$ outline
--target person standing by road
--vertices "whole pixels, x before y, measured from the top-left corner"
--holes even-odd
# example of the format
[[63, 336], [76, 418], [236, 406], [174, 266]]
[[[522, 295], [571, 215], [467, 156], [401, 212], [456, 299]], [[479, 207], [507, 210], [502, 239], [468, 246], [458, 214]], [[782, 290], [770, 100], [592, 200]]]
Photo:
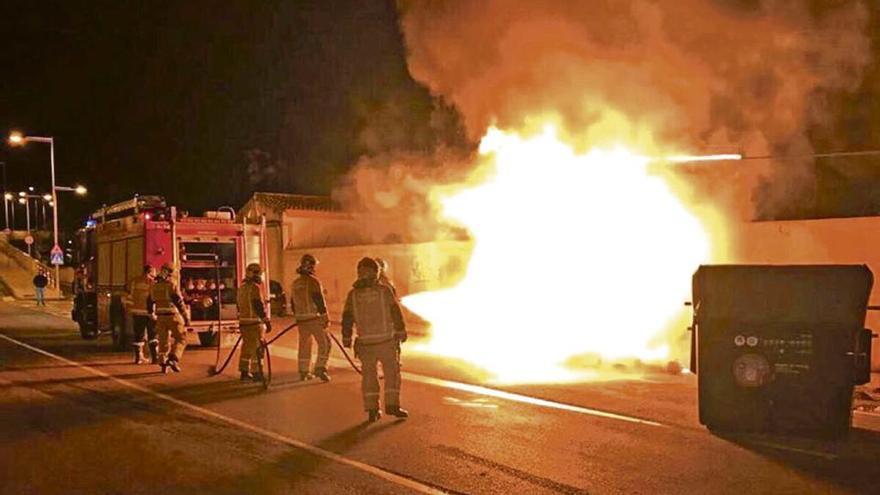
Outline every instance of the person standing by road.
[[239, 363], [239, 368], [241, 375], [241, 381], [260, 381], [264, 380], [261, 357], [262, 348], [260, 344], [265, 334], [271, 331], [271, 324], [267, 314], [261, 292], [262, 276], [262, 267], [257, 263], [251, 263], [246, 268], [246, 277], [242, 286], [238, 289], [237, 300], [239, 323], [242, 341]]
[[327, 310], [322, 286], [319, 280], [315, 275], [315, 271], [318, 261], [312, 254], [304, 254], [301, 259], [297, 272], [299, 276], [293, 283], [291, 301], [299, 332], [298, 366], [301, 380], [309, 380], [312, 376], [310, 372], [312, 339], [317, 342], [318, 353], [315, 365], [315, 375], [325, 383], [331, 381], [326, 368], [329, 357], [331, 343], [327, 330], [329, 326], [329, 316]]
[[[162, 267], [156, 281], [151, 288], [147, 302], [148, 314], [156, 316], [156, 324], [155, 328], [158, 339], [158, 360], [162, 373], [166, 373], [169, 367], [176, 372], [181, 372], [180, 361], [186, 346], [186, 336], [185, 329], [190, 323], [188, 314], [183, 303], [183, 299], [177, 286], [173, 281], [174, 267], [166, 263]], [[173, 344], [168, 343], [173, 338]]]
[[35, 290], [36, 306], [45, 306], [45, 290], [48, 285], [49, 281], [44, 271], [41, 267], [38, 272], [34, 277], [32, 281]]
[[401, 382], [399, 362], [399, 343], [407, 341], [407, 334], [401, 310], [396, 298], [390, 287], [379, 282], [379, 265], [373, 258], [362, 258], [357, 265], [358, 278], [347, 296], [342, 319], [343, 347], [351, 348], [354, 327], [357, 329], [357, 338], [354, 346], [356, 355], [360, 358], [362, 365], [362, 389], [364, 409], [368, 414], [368, 422], [376, 422], [381, 416], [379, 409], [379, 387], [377, 364], [381, 361], [385, 379], [384, 401], [386, 413], [399, 418], [408, 418], [408, 411], [400, 407], [400, 390]]
[[128, 313], [132, 316], [132, 321], [134, 336], [133, 346], [134, 350], [134, 364], [140, 364], [146, 360], [143, 351], [145, 342], [147, 342], [150, 355], [151, 364], [158, 364], [158, 342], [156, 335], [154, 317], [147, 311], [147, 301], [152, 287], [155, 282], [156, 269], [149, 265], [145, 265], [141, 276], [136, 277], [129, 281], [127, 288], [126, 304]]

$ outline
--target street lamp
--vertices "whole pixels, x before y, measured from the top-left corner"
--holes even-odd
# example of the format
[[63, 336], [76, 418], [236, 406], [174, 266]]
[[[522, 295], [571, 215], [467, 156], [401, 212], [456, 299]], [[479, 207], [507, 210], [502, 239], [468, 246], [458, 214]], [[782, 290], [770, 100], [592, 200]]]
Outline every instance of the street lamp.
[[[5, 213], [6, 229], [10, 231], [9, 212], [9, 202], [13, 200], [14, 196], [8, 192], [4, 192], [4, 209]], [[13, 225], [11, 230], [14, 230], [14, 207], [13, 210]]]
[[[18, 200], [19, 203], [25, 205], [26, 209], [26, 227], [27, 235], [30, 236], [31, 234], [29, 200], [24, 193], [18, 194], [21, 196]], [[28, 255], [32, 257], [32, 244], [28, 242], [27, 246], [28, 250]]]
[[[12, 145], [22, 145], [27, 142], [33, 142], [48, 143], [50, 146], [51, 186], [52, 201], [55, 206], [53, 209], [53, 250], [60, 249], [58, 241], [58, 214], [57, 216], [58, 207], [57, 192], [55, 180], [55, 170], [54, 137], [25, 136], [19, 132], [12, 132], [9, 137], [9, 143]], [[59, 290], [60, 266], [55, 263], [55, 270], [54, 289]]]

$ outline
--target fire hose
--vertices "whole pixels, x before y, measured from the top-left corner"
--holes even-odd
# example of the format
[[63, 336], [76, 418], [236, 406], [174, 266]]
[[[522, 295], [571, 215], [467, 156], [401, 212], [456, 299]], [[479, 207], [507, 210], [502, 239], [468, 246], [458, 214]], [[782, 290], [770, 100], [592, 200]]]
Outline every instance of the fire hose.
[[[340, 350], [353, 370], [359, 374], [363, 374], [361, 370], [347, 351], [337, 338], [337, 337], [328, 331], [330, 337]], [[242, 340], [242, 336], [240, 334], [224, 362], [219, 368], [216, 365], [210, 372], [214, 375], [222, 373], [229, 364]], [[285, 328], [271, 339], [267, 341], [262, 342], [261, 346], [267, 349], [273, 343], [289, 331], [299, 324], [295, 322]], [[219, 361], [219, 353], [222, 340], [222, 335], [218, 340], [218, 363]]]
[[[230, 362], [242, 340], [242, 336], [240, 334], [239, 336], [223, 364], [219, 368], [215, 365], [211, 372], [214, 375], [222, 373]], [[262, 342], [261, 346], [266, 347], [282, 336], [297, 325], [296, 321], [283, 330], [270, 340]], [[219, 362], [219, 355], [222, 342], [222, 335], [218, 337], [218, 348], [217, 353], [218, 355], [217, 362]]]
[[356, 364], [350, 356], [343, 345], [339, 341], [332, 333], [328, 332], [328, 333], [332, 339], [336, 344], [354, 371], [359, 374], [363, 374], [361, 370]]

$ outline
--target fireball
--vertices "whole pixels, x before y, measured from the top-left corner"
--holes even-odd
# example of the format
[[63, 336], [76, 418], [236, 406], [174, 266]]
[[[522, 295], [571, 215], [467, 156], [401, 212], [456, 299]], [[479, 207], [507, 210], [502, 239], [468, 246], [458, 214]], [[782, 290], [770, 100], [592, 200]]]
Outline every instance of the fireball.
[[579, 152], [561, 140], [552, 125], [532, 137], [491, 127], [481, 142], [479, 164], [468, 183], [436, 188], [433, 193], [445, 218], [468, 228], [474, 244], [466, 275], [454, 288], [411, 295], [402, 300], [405, 306], [432, 323], [432, 334], [427, 351], [465, 360], [490, 372], [496, 381], [510, 383], [567, 380], [579, 375], [565, 364], [578, 356], [596, 356], [605, 361], [632, 359], [663, 362], [671, 356], [667, 333], [689, 296], [691, 275], [699, 264], [710, 261], [712, 248], [705, 224], [679, 199], [667, 180], [649, 171], [650, 159], [620, 147]]

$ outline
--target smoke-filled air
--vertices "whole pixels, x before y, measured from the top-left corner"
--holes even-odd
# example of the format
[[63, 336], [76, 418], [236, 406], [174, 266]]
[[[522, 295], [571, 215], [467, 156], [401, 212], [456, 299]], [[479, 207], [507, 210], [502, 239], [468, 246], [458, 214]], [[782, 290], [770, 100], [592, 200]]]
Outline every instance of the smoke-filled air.
[[727, 225], [810, 198], [813, 188], [810, 160], [768, 160], [744, 166], [737, 162], [708, 162], [681, 166], [662, 159], [667, 156], [736, 153], [752, 156], [812, 153], [807, 130], [826, 124], [835, 113], [830, 96], [858, 89], [871, 46], [865, 34], [867, 11], [861, 2], [756, 2], [697, 0], [540, 1], [475, 0], [471, 1], [403, 1], [398, 4], [410, 75], [459, 113], [466, 134], [478, 150], [410, 159], [366, 158], [353, 172], [345, 197], [371, 209], [407, 212], [409, 229], [430, 230], [437, 239], [463, 230], [473, 247], [465, 272], [456, 286], [407, 296], [403, 304], [433, 324], [429, 351], [470, 361], [505, 382], [562, 380], [578, 374], [571, 364], [632, 359], [660, 363], [683, 358], [686, 335], [683, 304], [689, 297], [691, 275], [700, 263], [723, 262], [731, 248]]

